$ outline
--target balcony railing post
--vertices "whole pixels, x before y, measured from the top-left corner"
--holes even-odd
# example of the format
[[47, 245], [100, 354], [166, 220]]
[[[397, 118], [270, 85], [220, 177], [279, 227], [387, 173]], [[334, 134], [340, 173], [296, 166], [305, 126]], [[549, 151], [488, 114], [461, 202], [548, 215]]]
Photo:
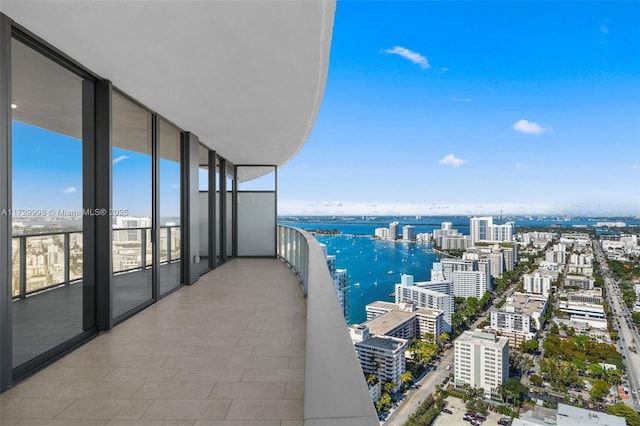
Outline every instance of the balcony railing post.
[[63, 235], [64, 247], [64, 283], [67, 287], [70, 282], [70, 233], [66, 231]]
[[142, 270], [146, 270], [146, 246], [147, 234], [146, 229], [140, 229], [141, 237], [141, 266]]
[[26, 244], [27, 236], [20, 236], [19, 238], [20, 268], [19, 293], [19, 298], [26, 298], [26, 282], [27, 278], [26, 269], [27, 262], [26, 261]]

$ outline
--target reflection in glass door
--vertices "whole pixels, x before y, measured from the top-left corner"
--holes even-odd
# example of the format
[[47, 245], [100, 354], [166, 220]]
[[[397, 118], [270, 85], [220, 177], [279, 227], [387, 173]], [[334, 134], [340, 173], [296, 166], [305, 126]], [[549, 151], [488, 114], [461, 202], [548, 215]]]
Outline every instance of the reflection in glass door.
[[12, 242], [12, 326], [13, 346], [12, 363], [14, 374], [19, 375], [50, 358], [51, 350], [62, 350], [62, 345], [95, 327], [95, 300], [84, 297], [94, 283], [88, 278], [83, 280], [83, 229], [83, 194], [84, 178], [83, 153], [89, 142], [83, 133], [83, 96], [93, 97], [93, 84], [75, 74], [14, 38], [11, 42], [12, 140], [12, 202], [14, 214], [11, 219], [13, 235]]
[[215, 211], [214, 226], [216, 227], [215, 238], [215, 249], [216, 259], [215, 266], [221, 265], [223, 261], [223, 237], [224, 229], [221, 218], [221, 210], [223, 203], [221, 188], [221, 180], [222, 176], [221, 171], [221, 164], [223, 164], [220, 158], [216, 156], [215, 163], [215, 199], [214, 203]]
[[209, 149], [203, 145], [200, 145], [199, 150], [199, 251], [200, 261], [198, 265], [199, 273], [202, 274], [213, 268], [213, 257], [211, 253], [212, 249], [213, 236], [211, 235], [210, 222], [210, 204], [209, 175]]
[[182, 261], [181, 239], [182, 233], [181, 218], [181, 134], [179, 130], [160, 119], [159, 124], [158, 151], [159, 155], [159, 181], [158, 188], [159, 210], [159, 240], [158, 247], [160, 260], [158, 277], [159, 281], [160, 296], [181, 285], [182, 281], [182, 275], [181, 271]]
[[140, 306], [153, 300], [153, 247], [151, 235], [152, 223], [152, 119], [151, 113], [114, 90], [112, 100], [113, 150], [112, 168], [112, 204], [115, 211], [121, 213], [113, 217], [112, 255], [113, 261], [113, 318], [116, 318]]

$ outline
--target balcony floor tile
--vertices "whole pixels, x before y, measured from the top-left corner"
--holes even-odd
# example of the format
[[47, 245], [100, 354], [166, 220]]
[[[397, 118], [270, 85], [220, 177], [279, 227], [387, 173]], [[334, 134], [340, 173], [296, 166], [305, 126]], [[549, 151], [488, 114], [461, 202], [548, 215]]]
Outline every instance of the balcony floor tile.
[[304, 368], [306, 317], [306, 302], [296, 278], [281, 261], [274, 259], [235, 259], [201, 277], [194, 285], [182, 288], [78, 349], [0, 396], [0, 424], [139, 426], [252, 426], [301, 425], [303, 420]]

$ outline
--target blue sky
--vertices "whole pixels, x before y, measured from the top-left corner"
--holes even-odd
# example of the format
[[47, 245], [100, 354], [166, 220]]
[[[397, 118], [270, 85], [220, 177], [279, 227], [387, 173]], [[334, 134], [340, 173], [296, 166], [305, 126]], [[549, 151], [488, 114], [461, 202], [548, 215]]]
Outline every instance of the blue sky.
[[339, 1], [336, 10], [328, 77], [324, 97], [312, 134], [298, 155], [278, 171], [279, 214], [497, 214], [501, 212], [517, 214], [640, 214], [640, 2], [389, 2]]
[[[13, 166], [12, 173], [13, 209], [61, 210], [82, 211], [82, 145], [80, 140], [16, 121], [12, 122], [13, 141], [12, 148]], [[126, 210], [130, 216], [151, 217], [151, 156], [114, 147], [113, 152], [113, 209]], [[160, 159], [160, 206], [161, 226], [163, 217], [174, 221], [180, 214], [180, 168], [178, 163], [164, 159]]]

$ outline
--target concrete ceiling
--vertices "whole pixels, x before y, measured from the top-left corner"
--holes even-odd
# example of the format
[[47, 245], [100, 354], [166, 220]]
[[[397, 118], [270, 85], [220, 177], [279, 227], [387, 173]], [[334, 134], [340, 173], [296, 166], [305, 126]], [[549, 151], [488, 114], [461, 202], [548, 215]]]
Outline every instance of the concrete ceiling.
[[[197, 135], [204, 144], [235, 164], [270, 164], [281, 166], [294, 156], [306, 141], [318, 112], [326, 82], [336, 0], [280, 1], [198, 1], [186, 0], [164, 1], [60, 1], [1, 0], [0, 10], [14, 20], [96, 74], [113, 82], [114, 86], [184, 129]], [[56, 90], [58, 98], [63, 97], [62, 86], [52, 88], [46, 84], [36, 84], [38, 73], [51, 70], [30, 67], [30, 72], [14, 71], [14, 85], [27, 85], [21, 90], [13, 90], [16, 94], [37, 88], [44, 98], [47, 90]], [[60, 118], [40, 110], [40, 119], [63, 123], [65, 113], [58, 108]], [[73, 78], [66, 78], [76, 91], [68, 93], [67, 98], [77, 100], [79, 87]], [[30, 53], [21, 49], [15, 52], [28, 57]], [[78, 129], [69, 129], [65, 134], [78, 133]]]

